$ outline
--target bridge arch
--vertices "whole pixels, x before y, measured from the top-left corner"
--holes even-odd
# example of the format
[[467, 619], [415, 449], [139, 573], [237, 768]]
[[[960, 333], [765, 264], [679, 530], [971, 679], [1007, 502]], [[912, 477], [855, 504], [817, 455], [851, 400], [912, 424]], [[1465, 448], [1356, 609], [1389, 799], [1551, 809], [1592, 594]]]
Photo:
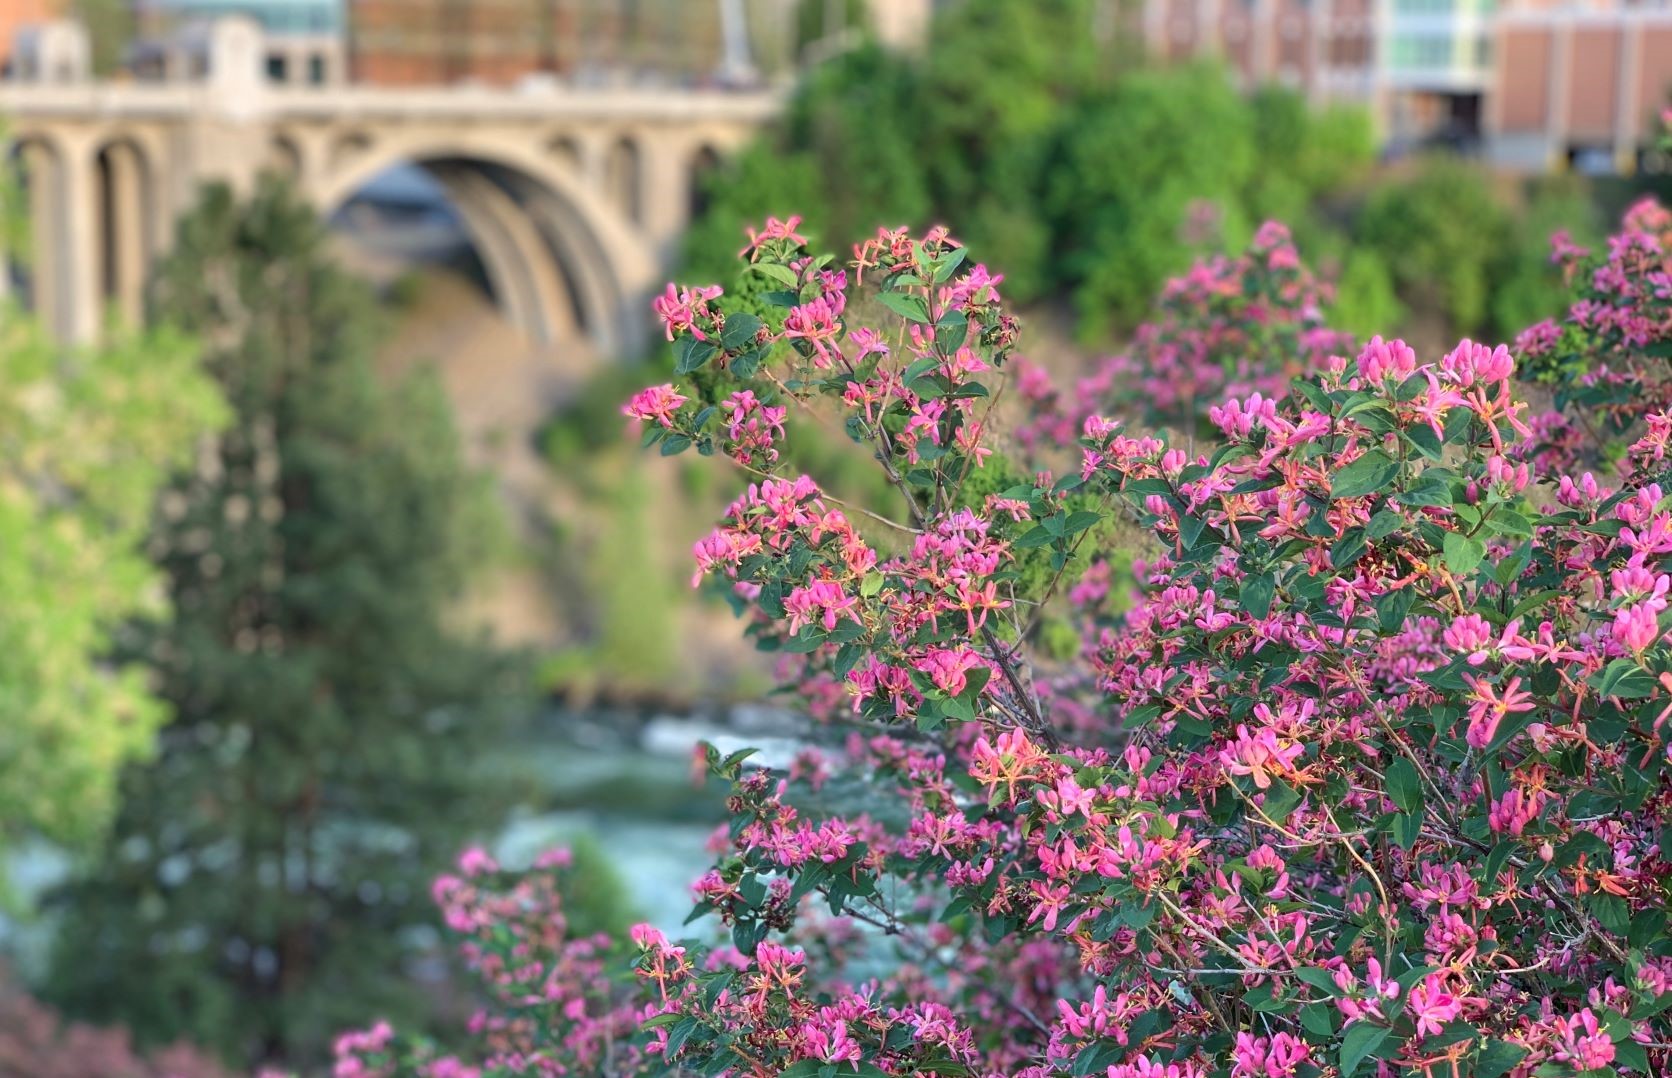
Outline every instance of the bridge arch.
[[144, 316], [144, 295], [153, 252], [157, 249], [155, 204], [157, 188], [155, 166], [147, 151], [136, 138], [118, 136], [100, 143], [94, 150], [96, 223], [100, 295], [106, 308], [128, 325], [140, 325]]
[[706, 212], [710, 202], [709, 185], [722, 167], [722, 158], [718, 149], [711, 143], [704, 142], [691, 154], [687, 171], [688, 218], [695, 221]]
[[585, 159], [580, 141], [570, 135], [559, 135], [551, 138], [547, 144], [547, 151], [553, 159], [573, 174], [578, 175], [583, 173]]
[[504, 141], [474, 139], [454, 133], [450, 136], [379, 139], [340, 159], [306, 192], [325, 216], [331, 216], [375, 178], [401, 165], [417, 165], [443, 186], [458, 212], [485, 267], [495, 298], [511, 322], [537, 343], [556, 343], [577, 330], [589, 336], [604, 354], [633, 353], [645, 342], [645, 303], [657, 284], [659, 269], [655, 248], [630, 219], [583, 184], [579, 176], [549, 154]]
[[644, 216], [643, 193], [643, 155], [637, 141], [631, 135], [622, 135], [615, 139], [607, 150], [604, 163], [604, 184], [619, 212], [634, 223], [641, 223]]
[[56, 333], [66, 335], [73, 331], [69, 299], [74, 285], [63, 237], [70, 208], [64, 194], [70, 162], [67, 150], [49, 135], [28, 133], [11, 143], [8, 164], [14, 172], [27, 213], [30, 251], [13, 253], [7, 260], [7, 285], [24, 307], [31, 310]]

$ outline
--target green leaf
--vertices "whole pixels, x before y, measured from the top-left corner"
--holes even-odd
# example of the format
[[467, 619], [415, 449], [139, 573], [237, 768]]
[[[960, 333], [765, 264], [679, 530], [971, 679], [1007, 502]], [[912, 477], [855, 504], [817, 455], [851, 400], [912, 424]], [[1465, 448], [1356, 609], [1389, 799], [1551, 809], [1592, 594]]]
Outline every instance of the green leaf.
[[1452, 501], [1451, 488], [1448, 480], [1431, 472], [1425, 472], [1411, 488], [1396, 495], [1395, 500], [1402, 505], [1418, 507], [1451, 505]]
[[1459, 532], [1446, 532], [1443, 544], [1443, 556], [1448, 569], [1460, 576], [1468, 575], [1479, 565], [1485, 554], [1485, 545], [1481, 540], [1466, 536]]
[[1340, 1054], [1340, 1066], [1342, 1078], [1352, 1078], [1363, 1061], [1373, 1055], [1381, 1046], [1391, 1032], [1388, 1028], [1374, 1025], [1364, 1021], [1359, 1021], [1348, 1027], [1342, 1039]]
[[758, 317], [747, 313], [737, 313], [728, 316], [721, 337], [721, 344], [728, 351], [736, 351], [752, 341], [763, 323]]
[[825, 1064], [821, 1060], [813, 1059], [804, 1059], [798, 1061], [780, 1072], [780, 1078], [817, 1078]]
[[1334, 998], [1342, 995], [1341, 990], [1334, 980], [1334, 975], [1331, 970], [1313, 966], [1298, 967], [1294, 972], [1297, 979], [1308, 985], [1325, 992]]
[[1017, 549], [1030, 549], [1044, 546], [1050, 543], [1055, 537], [1049, 528], [1043, 525], [1037, 525], [1013, 542], [1012, 546]]
[[1366, 535], [1372, 541], [1381, 539], [1399, 529], [1403, 522], [1403, 518], [1397, 513], [1391, 510], [1381, 510], [1373, 516], [1366, 527]]
[[1392, 833], [1394, 840], [1400, 847], [1408, 852], [1413, 848], [1421, 833], [1423, 818], [1420, 813], [1401, 812], [1392, 816]]
[[1318, 1038], [1332, 1038], [1334, 1033], [1334, 1025], [1336, 1009], [1331, 1005], [1319, 1003], [1302, 1007], [1299, 1013], [1299, 1019], [1303, 1030]]
[[1071, 513], [1067, 518], [1063, 528], [1063, 534], [1072, 536], [1086, 530], [1094, 526], [1102, 520], [1102, 516], [1095, 512], [1082, 510]]
[[1385, 489], [1398, 472], [1398, 463], [1379, 450], [1370, 450], [1340, 471], [1332, 483], [1331, 498], [1340, 499], [1361, 496]]
[[1338, 570], [1344, 570], [1351, 566], [1366, 550], [1366, 534], [1363, 528], [1353, 528], [1344, 533], [1332, 546], [1330, 551], [1331, 565]]
[[1441, 460], [1443, 455], [1443, 448], [1439, 437], [1432, 428], [1425, 425], [1419, 425], [1405, 431], [1406, 439], [1424, 456], [1435, 461]]
[[930, 321], [926, 304], [923, 298], [909, 293], [890, 291], [879, 292], [878, 300], [888, 309], [916, 323], [926, 324]]
[[1424, 805], [1424, 796], [1419, 775], [1414, 765], [1403, 755], [1393, 760], [1386, 773], [1385, 783], [1388, 794], [1403, 813], [1420, 814]]
[[675, 345], [676, 363], [675, 372], [682, 375], [691, 373], [701, 368], [719, 351], [713, 342], [699, 340], [693, 336], [682, 336]]
[[1268, 616], [1275, 592], [1276, 580], [1270, 572], [1244, 579], [1241, 590], [1241, 602], [1248, 614], [1257, 619], [1263, 619]]
[[1207, 520], [1203, 517], [1191, 515], [1183, 515], [1178, 520], [1180, 540], [1184, 548], [1188, 550], [1194, 547], [1205, 529]]
[[934, 263], [934, 279], [936, 283], [944, 283], [966, 259], [968, 251], [963, 247], [957, 247], [949, 250]]
[[695, 1017], [687, 1016], [683, 1021], [676, 1025], [669, 1034], [664, 1053], [664, 1058], [671, 1059], [677, 1056], [679, 1051], [692, 1034], [701, 1028], [701, 1024]]
[[1624, 699], [1634, 699], [1650, 696], [1655, 692], [1656, 680], [1634, 660], [1627, 658], [1619, 658], [1610, 662], [1608, 666], [1587, 681], [1598, 690], [1602, 696]]
[[1273, 821], [1279, 823], [1283, 823], [1302, 801], [1302, 795], [1292, 787], [1280, 780], [1273, 780], [1270, 787], [1266, 792], [1265, 799], [1261, 809], [1263, 813]]
[[782, 284], [787, 288], [792, 289], [798, 288], [800, 283], [796, 273], [787, 266], [778, 263], [766, 262], [755, 262], [749, 268], [763, 276]]
[[1474, 1060], [1473, 1078], [1500, 1078], [1515, 1068], [1528, 1055], [1528, 1050], [1522, 1046], [1499, 1040], [1489, 1040]]
[[1072, 1073], [1077, 1076], [1090, 1075], [1106, 1071], [1109, 1066], [1119, 1061], [1125, 1055], [1125, 1051], [1118, 1045], [1101, 1041], [1095, 1041], [1079, 1052], [1072, 1064]]

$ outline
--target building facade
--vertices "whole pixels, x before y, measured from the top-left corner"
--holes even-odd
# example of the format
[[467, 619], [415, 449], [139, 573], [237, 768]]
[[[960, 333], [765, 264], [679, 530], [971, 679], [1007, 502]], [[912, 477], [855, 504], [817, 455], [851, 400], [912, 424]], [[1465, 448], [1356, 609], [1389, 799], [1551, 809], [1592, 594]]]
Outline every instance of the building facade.
[[1631, 171], [1644, 167], [1663, 172], [1668, 165], [1653, 147], [1659, 112], [1672, 101], [1672, 3], [1636, 3], [1546, 4], [1526, 3], [1500, 15], [1497, 39], [1498, 58], [1491, 87], [1486, 131], [1495, 157], [1509, 164], [1529, 168], [1570, 166], [1583, 171]]
[[720, 73], [748, 63], [751, 42], [736, 36], [747, 33], [752, 10], [776, 4], [778, 0], [519, 0], [347, 0], [347, 46], [354, 81], [385, 85], [438, 85], [469, 83], [504, 86], [543, 77], [587, 84], [650, 75], [676, 83], [712, 81]]
[[60, 16], [63, 6], [63, 0], [0, 0], [0, 73], [9, 69], [20, 32], [26, 28], [43, 24]]
[[[506, 86], [544, 77], [582, 85], [647, 80], [681, 84], [746, 84], [790, 73], [803, 58], [797, 55], [797, 12], [803, 0], [344, 0], [349, 67], [355, 81], [385, 85], [444, 85], [462, 82]], [[865, 0], [869, 29], [889, 47], [912, 48], [925, 38], [936, 0]], [[832, 12], [846, 10], [845, 0], [835, 0]]]
[[1375, 92], [1377, 0], [1146, 0], [1142, 30], [1149, 55], [1175, 61], [1213, 56], [1222, 59], [1246, 86], [1275, 83], [1297, 88], [1316, 101], [1365, 101]]
[[281, 84], [333, 84], [342, 82], [347, 75], [347, 56], [344, 46], [345, 0], [133, 0], [135, 36], [127, 64], [140, 77], [171, 77], [181, 65], [195, 65], [204, 53], [210, 28], [216, 21], [231, 17], [248, 19], [259, 27], [264, 45], [263, 69], [268, 81]]
[[1277, 82], [1300, 90], [1316, 103], [1353, 102], [1370, 108], [1385, 144], [1395, 152], [1437, 143], [1482, 153], [1494, 163], [1521, 170], [1571, 166], [1594, 171], [1629, 171], [1645, 164], [1662, 165], [1652, 148], [1655, 118], [1672, 97], [1672, 0], [1146, 0], [1143, 32], [1151, 54], [1171, 59], [1221, 57], [1245, 86]]

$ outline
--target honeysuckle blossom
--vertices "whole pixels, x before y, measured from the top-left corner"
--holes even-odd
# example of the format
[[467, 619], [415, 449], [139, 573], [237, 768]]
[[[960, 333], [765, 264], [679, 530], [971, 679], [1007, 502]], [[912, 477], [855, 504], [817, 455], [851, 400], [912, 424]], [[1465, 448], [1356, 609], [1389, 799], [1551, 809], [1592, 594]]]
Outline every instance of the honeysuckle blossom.
[[[1358, 347], [1323, 322], [1327, 290], [1304, 270], [1285, 230], [1267, 225], [1243, 255], [1203, 261], [1175, 281], [1125, 353], [1064, 391], [1011, 355], [1018, 333], [988, 272], [943, 231], [884, 230], [857, 248], [852, 277], [807, 249], [793, 218], [750, 234], [754, 272], [799, 283], [764, 314], [712, 307], [675, 334], [681, 363], [720, 371], [653, 388], [628, 405], [663, 452], [745, 453], [754, 476], [695, 550], [699, 578], [730, 602], [816, 720], [817, 751], [779, 772], [704, 746], [702, 764], [729, 789], [688, 939], [638, 927], [628, 948], [568, 936], [556, 861], [523, 876], [481, 862], [437, 882], [435, 898], [496, 1003], [472, 1027], [493, 1073], [947, 1075], [969, 1078], [1335, 1078], [1339, 1075], [1659, 1075], [1672, 1072], [1672, 968], [1666, 840], [1672, 821], [1672, 650], [1659, 622], [1672, 598], [1672, 509], [1661, 487], [1672, 442], [1672, 215], [1642, 204], [1603, 252], [1559, 251], [1576, 296], [1565, 315], [1505, 346], [1469, 341], [1429, 355], [1391, 336]], [[788, 465], [791, 410], [854, 440], [890, 494], [856, 503]], [[384, 1035], [344, 1045], [364, 1073], [424, 1074], [434, 1050]], [[1525, 376], [1555, 387], [1563, 411], [1531, 414], [1519, 386]], [[1007, 440], [1006, 379], [1021, 427]]]
[[672, 384], [663, 384], [640, 391], [624, 406], [623, 411], [628, 417], [648, 422], [654, 422], [665, 428], [671, 428], [674, 423], [674, 413], [690, 399], [676, 391]]

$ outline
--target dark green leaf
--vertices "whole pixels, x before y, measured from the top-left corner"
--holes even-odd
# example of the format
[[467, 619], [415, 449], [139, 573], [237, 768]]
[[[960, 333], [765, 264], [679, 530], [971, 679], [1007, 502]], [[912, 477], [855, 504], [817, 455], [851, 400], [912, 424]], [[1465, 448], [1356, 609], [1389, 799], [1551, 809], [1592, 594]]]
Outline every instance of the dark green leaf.
[[1342, 1039], [1340, 1051], [1340, 1066], [1342, 1078], [1352, 1078], [1363, 1061], [1377, 1052], [1392, 1031], [1384, 1027], [1373, 1025], [1366, 1021], [1359, 1021], [1348, 1027]]
[[903, 292], [885, 291], [878, 294], [879, 301], [890, 310], [916, 323], [926, 324], [930, 321], [925, 301], [919, 296]]
[[1424, 804], [1424, 796], [1419, 775], [1414, 765], [1404, 755], [1395, 758], [1387, 770], [1385, 780], [1388, 795], [1403, 813], [1420, 814]]
[[1448, 569], [1460, 576], [1466, 576], [1479, 565], [1485, 554], [1485, 544], [1478, 539], [1466, 536], [1459, 532], [1447, 532], [1443, 541], [1443, 556]]
[[1379, 450], [1371, 450], [1341, 470], [1332, 483], [1331, 497], [1337, 499], [1361, 496], [1385, 489], [1398, 472], [1398, 464]]

